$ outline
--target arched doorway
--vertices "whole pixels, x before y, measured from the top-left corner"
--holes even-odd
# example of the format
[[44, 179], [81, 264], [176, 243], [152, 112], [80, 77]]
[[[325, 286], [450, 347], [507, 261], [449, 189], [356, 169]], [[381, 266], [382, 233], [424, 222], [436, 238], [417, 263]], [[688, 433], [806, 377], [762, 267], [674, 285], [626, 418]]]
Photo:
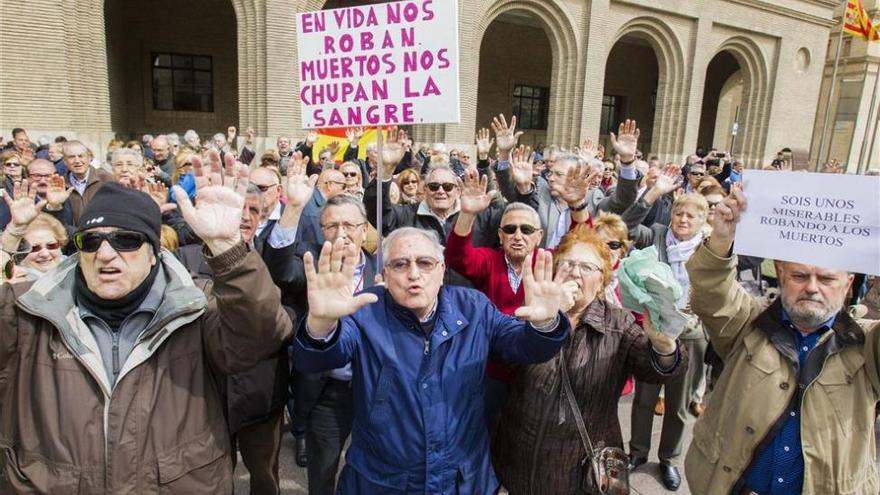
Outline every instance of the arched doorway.
[[553, 55], [550, 40], [540, 20], [526, 11], [506, 11], [494, 19], [483, 34], [480, 50], [478, 89], [476, 103], [476, 129], [487, 127], [494, 117], [502, 113], [509, 119], [511, 115], [517, 115], [519, 128], [526, 132], [520, 142], [530, 146], [547, 143], [549, 123], [555, 108], [551, 106]]
[[708, 65], [706, 72], [697, 145], [704, 150], [714, 149], [731, 152], [736, 158], [742, 155], [742, 141], [738, 139], [741, 114], [745, 111], [742, 107], [744, 82], [742, 70], [737, 60], [730, 52], [722, 51], [715, 55]]
[[118, 134], [131, 136], [146, 133], [180, 133], [191, 128], [203, 135], [225, 130], [228, 125], [237, 125], [239, 118], [239, 81], [236, 13], [230, 0], [203, 0], [196, 2], [177, 2], [173, 0], [106, 0], [104, 7], [112, 129]]
[[658, 58], [649, 40], [640, 34], [631, 33], [623, 36], [615, 43], [610, 52], [606, 64], [600, 126], [600, 138], [608, 148], [608, 139], [610, 131], [616, 133], [619, 122], [625, 119], [636, 119], [641, 132], [639, 147], [647, 155], [657, 152], [657, 146], [653, 142], [659, 78], [659, 63]]

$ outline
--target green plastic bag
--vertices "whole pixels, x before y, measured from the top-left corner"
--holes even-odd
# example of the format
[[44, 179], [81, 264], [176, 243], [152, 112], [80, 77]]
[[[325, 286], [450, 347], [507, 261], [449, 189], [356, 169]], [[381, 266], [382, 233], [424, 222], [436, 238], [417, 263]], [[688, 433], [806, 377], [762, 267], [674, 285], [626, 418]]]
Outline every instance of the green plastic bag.
[[676, 339], [684, 330], [687, 317], [676, 308], [676, 303], [682, 295], [682, 288], [675, 278], [669, 265], [659, 261], [656, 247], [652, 246], [641, 250], [635, 250], [622, 260], [618, 272], [618, 278], [622, 304], [626, 309], [648, 314], [654, 327], [659, 331]]

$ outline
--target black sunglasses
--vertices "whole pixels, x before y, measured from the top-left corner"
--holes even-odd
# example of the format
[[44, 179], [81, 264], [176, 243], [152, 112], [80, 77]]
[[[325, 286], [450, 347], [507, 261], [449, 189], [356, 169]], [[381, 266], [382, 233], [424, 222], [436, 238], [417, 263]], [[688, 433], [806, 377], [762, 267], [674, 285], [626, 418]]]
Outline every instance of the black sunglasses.
[[623, 243], [619, 241], [610, 241], [606, 242], [607, 247], [612, 250], [617, 250], [623, 247]]
[[509, 235], [513, 235], [519, 230], [525, 235], [530, 235], [534, 233], [538, 230], [536, 227], [526, 224], [519, 225], [515, 224], [509, 224], [501, 227], [502, 232]]
[[44, 244], [37, 244], [31, 245], [30, 253], [36, 253], [44, 249], [51, 250], [55, 250], [60, 248], [61, 246], [60, 242], [56, 241], [55, 242], [51, 242]]
[[263, 193], [267, 192], [270, 189], [278, 186], [278, 184], [266, 185], [261, 185], [255, 184], [256, 187]]
[[347, 178], [353, 178], [358, 176], [358, 173], [356, 172], [343, 172], [343, 176]]
[[432, 192], [437, 192], [442, 187], [444, 191], [448, 193], [452, 191], [456, 186], [455, 184], [451, 183], [442, 183], [432, 182], [427, 184], [427, 188]]
[[109, 232], [79, 232], [74, 235], [74, 243], [77, 249], [82, 252], [92, 253], [98, 251], [100, 247], [105, 240], [109, 243], [112, 248], [118, 252], [129, 252], [138, 250], [148, 239], [146, 235], [138, 232], [117, 230]]
[[705, 173], [699, 172], [689, 172], [689, 174], [695, 176], [699, 176], [701, 177], [706, 175]]

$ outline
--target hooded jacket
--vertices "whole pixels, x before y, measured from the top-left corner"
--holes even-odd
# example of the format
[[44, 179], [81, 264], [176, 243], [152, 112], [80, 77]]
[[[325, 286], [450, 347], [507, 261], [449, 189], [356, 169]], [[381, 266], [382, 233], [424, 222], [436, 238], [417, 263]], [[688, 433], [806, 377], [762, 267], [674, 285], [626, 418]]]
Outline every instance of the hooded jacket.
[[72, 256], [34, 284], [0, 285], [0, 487], [0, 493], [116, 494], [129, 493], [232, 493], [232, 465], [221, 390], [223, 376], [247, 369], [279, 348], [293, 326], [280, 304], [279, 293], [258, 255], [241, 244], [209, 260], [215, 280], [196, 287], [184, 267], [165, 251], [159, 256], [168, 281], [162, 302], [121, 369], [115, 387], [111, 386], [92, 333], [79, 317], [72, 290], [78, 256]]

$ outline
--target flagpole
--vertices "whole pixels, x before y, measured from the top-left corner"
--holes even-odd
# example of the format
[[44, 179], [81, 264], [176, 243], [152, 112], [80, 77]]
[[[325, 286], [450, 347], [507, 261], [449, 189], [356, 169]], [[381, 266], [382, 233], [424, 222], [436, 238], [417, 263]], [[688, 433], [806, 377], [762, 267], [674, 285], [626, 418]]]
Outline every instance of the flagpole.
[[[870, 160], [870, 156], [865, 157], [866, 149], [868, 145], [869, 134], [873, 128], [872, 123], [874, 119], [878, 90], [878, 86], [880, 86], [880, 66], [878, 66], [878, 71], [876, 77], [871, 99], [870, 108], [865, 124], [865, 130], [860, 150], [856, 173], [860, 174], [863, 170], [863, 159], [867, 159], [868, 163]], [[867, 69], [866, 71], [866, 78], [867, 76]]]
[[383, 164], [383, 128], [381, 125], [377, 127], [377, 148], [376, 183], [377, 195], [376, 212], [377, 248], [376, 255], [377, 271], [381, 272], [383, 265], [382, 253], [383, 229], [383, 178], [382, 174]]
[[834, 92], [843, 38], [847, 7], [849, 0], [843, 0], [843, 10], [840, 21], [841, 27], [836, 49], [836, 53], [825, 109], [825, 114], [822, 127], [816, 165], [816, 170], [818, 170], [820, 165], [819, 163], [822, 159], [825, 146], [825, 135], [827, 130], [830, 113], [831, 102]]
[[[870, 160], [874, 153], [874, 149], [876, 138], [877, 131], [877, 127], [880, 126], [880, 112], [877, 112], [877, 115], [875, 121], [874, 129], [874, 133], [872, 134], [869, 148], [868, 155], [866, 159], [866, 165], [865, 169], [867, 170], [870, 166]], [[880, 77], [880, 75], [877, 76]]]

